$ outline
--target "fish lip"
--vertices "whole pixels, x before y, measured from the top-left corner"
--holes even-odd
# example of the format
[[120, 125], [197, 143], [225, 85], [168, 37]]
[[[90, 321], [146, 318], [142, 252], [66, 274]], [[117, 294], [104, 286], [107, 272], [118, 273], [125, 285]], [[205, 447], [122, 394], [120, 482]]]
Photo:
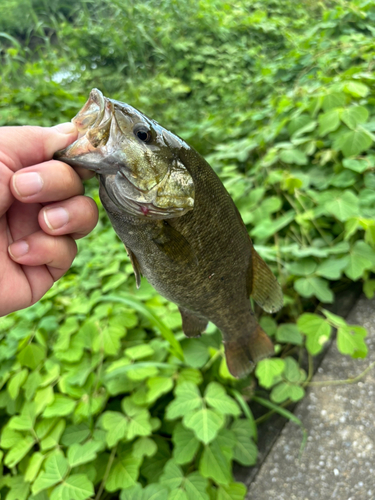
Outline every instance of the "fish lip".
[[[83, 136], [87, 131], [89, 129], [93, 127], [98, 126], [104, 117], [105, 107], [107, 99], [99, 89], [93, 88], [91, 91], [88, 99], [84, 105], [77, 114], [71, 121], [75, 125], [79, 132], [79, 138]], [[95, 120], [91, 121], [91, 123], [85, 124], [84, 118], [90, 115], [89, 111], [93, 104], [95, 104], [100, 108], [97, 112]]]

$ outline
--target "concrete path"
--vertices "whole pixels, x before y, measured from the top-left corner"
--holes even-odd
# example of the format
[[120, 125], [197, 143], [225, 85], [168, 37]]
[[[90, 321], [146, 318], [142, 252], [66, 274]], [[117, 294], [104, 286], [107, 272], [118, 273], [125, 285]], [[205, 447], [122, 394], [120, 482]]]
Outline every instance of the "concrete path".
[[[255, 479], [249, 486], [246, 500], [375, 500], [375, 366], [360, 382], [353, 384], [312, 387], [308, 390], [305, 399], [299, 403], [294, 412], [303, 423], [308, 433], [307, 443], [301, 455], [302, 432], [296, 424], [288, 422], [261, 467]], [[347, 323], [363, 325], [368, 329], [369, 334], [366, 340], [369, 350], [368, 357], [364, 360], [356, 360], [338, 353], [335, 341], [330, 347], [312, 381], [325, 381], [352, 378], [356, 377], [375, 361], [375, 301], [361, 298], [354, 307], [347, 319]]]

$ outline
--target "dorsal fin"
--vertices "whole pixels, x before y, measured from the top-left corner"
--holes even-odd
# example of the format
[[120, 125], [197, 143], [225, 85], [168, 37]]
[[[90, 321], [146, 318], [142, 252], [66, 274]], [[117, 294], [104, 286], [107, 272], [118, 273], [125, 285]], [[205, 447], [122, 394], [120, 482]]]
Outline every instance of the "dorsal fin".
[[256, 249], [252, 248], [252, 255], [251, 264], [249, 267], [248, 279], [250, 280], [250, 295], [261, 308], [266, 312], [273, 313], [282, 308], [283, 304], [283, 295], [282, 290], [276, 278], [271, 271], [268, 266], [255, 250]]

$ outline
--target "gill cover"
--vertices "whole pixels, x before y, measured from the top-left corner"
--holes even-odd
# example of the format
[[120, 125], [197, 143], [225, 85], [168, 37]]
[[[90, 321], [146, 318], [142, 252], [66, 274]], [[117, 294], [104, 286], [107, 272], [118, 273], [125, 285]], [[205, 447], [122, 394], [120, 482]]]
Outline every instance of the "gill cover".
[[129, 105], [107, 98], [98, 89], [93, 89], [87, 102], [72, 121], [77, 127], [79, 134], [77, 141], [63, 150], [55, 154], [55, 158], [74, 166], [78, 166], [94, 171], [99, 175], [108, 195], [115, 204], [132, 215], [143, 218], [166, 219], [181, 216], [194, 207], [195, 192], [193, 179], [186, 167], [179, 159], [179, 149], [188, 147], [183, 141]]

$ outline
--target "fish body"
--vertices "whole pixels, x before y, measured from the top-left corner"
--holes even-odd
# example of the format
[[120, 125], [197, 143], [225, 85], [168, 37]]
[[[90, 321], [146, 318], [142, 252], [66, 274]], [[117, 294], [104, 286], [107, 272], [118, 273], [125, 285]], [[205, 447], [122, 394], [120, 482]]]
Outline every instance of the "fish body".
[[181, 139], [127, 104], [106, 98], [94, 88], [87, 103], [74, 120], [80, 133], [79, 140], [54, 156], [73, 166], [80, 166], [97, 172], [100, 184], [99, 194], [103, 205], [117, 234], [123, 242], [132, 262], [138, 287], [141, 274], [164, 296], [178, 305], [181, 313], [183, 332], [190, 337], [199, 336], [210, 320], [222, 331], [228, 368], [235, 377], [242, 377], [249, 373], [257, 361], [273, 353], [272, 342], [258, 324], [251, 309], [250, 296], [267, 312], [274, 312], [282, 307], [283, 299], [280, 286], [270, 270], [254, 249], [238, 210], [217, 175], [202, 156]]

